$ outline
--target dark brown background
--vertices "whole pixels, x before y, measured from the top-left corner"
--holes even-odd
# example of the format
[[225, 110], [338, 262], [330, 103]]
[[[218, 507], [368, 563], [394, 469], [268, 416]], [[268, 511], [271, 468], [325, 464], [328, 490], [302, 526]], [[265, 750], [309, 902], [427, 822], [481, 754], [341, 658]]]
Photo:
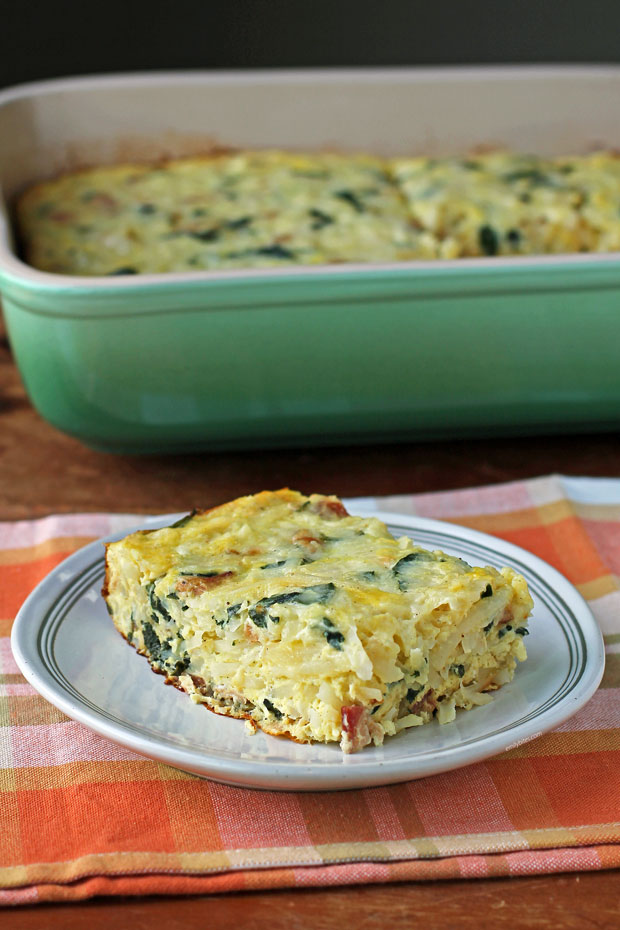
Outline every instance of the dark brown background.
[[0, 38], [0, 86], [25, 81], [73, 74], [177, 68], [221, 68], [539, 62], [620, 62], [620, 4], [615, 0], [517, 0], [508, 3], [495, 0], [445, 0], [436, 4], [418, 0], [174, 0], [108, 0], [104, 3], [85, 3], [81, 0], [29, 3], [19, 0], [4, 0]]

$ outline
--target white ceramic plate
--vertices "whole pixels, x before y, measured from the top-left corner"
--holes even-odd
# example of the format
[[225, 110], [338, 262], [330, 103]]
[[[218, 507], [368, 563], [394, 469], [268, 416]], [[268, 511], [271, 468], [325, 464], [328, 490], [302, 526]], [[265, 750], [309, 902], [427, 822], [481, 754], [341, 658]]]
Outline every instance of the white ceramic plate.
[[[537, 557], [513, 545], [478, 532], [439, 521], [365, 510], [363, 515], [375, 515], [386, 522], [395, 536], [408, 535], [427, 548], [438, 548], [474, 564], [509, 565], [525, 575], [535, 602], [527, 645], [529, 659], [518, 666], [514, 680], [497, 692], [491, 704], [458, 713], [455, 722], [442, 726], [435, 722], [387, 738], [384, 745], [344, 757], [337, 745], [301, 745], [262, 733], [251, 735], [242, 721], [212, 714], [152, 672], [145, 658], [137, 654], [115, 631], [100, 594], [104, 570], [102, 541], [90, 544], [57, 566], [26, 600], [13, 626], [12, 645], [17, 663], [27, 679], [47, 700], [94, 731], [139, 753], [196, 774], [238, 786], [291, 790], [330, 790], [388, 784], [435, 774], [476, 762], [531, 739], [560, 724], [582, 707], [595, 691], [603, 674], [604, 654], [601, 633], [585, 601], [565, 578]], [[151, 528], [170, 524], [178, 515], [145, 519], [141, 526]]]

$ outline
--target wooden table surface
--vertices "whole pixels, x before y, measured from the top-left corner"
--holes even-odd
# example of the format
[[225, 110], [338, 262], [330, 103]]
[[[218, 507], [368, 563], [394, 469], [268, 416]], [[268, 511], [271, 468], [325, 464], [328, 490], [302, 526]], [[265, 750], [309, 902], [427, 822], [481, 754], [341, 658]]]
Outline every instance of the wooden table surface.
[[[620, 439], [617, 434], [522, 438], [340, 448], [143, 458], [110, 456], [90, 450], [43, 422], [28, 403], [4, 341], [0, 343], [0, 519], [6, 520], [67, 511], [169, 512], [214, 505], [241, 494], [288, 485], [306, 492], [314, 490], [348, 496], [423, 492], [499, 482], [555, 472], [577, 475], [620, 477]], [[62, 930], [110, 928], [142, 930], [156, 925], [171, 930], [208, 926], [209, 930], [232, 927], [248, 930], [361, 928], [368, 930], [415, 924], [435, 930], [482, 928], [620, 928], [620, 872], [608, 871], [527, 878], [434, 882], [177, 898], [100, 899], [83, 903], [18, 908], [0, 913], [0, 925], [7, 930]]]

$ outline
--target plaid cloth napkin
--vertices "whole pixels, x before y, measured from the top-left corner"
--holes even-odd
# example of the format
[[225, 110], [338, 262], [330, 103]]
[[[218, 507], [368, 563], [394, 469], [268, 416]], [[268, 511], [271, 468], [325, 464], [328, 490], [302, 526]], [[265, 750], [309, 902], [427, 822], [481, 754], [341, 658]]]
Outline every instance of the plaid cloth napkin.
[[446, 519], [503, 537], [539, 555], [565, 574], [589, 601], [606, 637], [607, 669], [600, 690], [578, 714], [554, 731], [487, 761], [457, 771], [389, 787], [330, 793], [301, 794], [248, 791], [206, 781], [141, 757], [102, 738], [70, 720], [40, 697], [19, 674], [8, 643], [12, 618], [33, 586], [67, 555], [93, 538], [136, 524], [135, 515], [71, 515], [0, 525], [0, 900], [4, 904], [83, 899], [94, 895], [173, 894], [410, 880], [515, 875], [610, 868], [620, 863], [620, 480], [551, 477], [464, 491], [363, 500], [384, 509]]

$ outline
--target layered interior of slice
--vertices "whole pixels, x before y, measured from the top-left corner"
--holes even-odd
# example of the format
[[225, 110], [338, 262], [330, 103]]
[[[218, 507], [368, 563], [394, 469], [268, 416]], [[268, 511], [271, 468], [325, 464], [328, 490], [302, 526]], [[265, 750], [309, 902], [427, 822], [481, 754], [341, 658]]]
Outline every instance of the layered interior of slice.
[[304, 495], [287, 489], [245, 497], [209, 511], [193, 513], [172, 527], [136, 533], [107, 547], [104, 596], [117, 629], [158, 671], [213, 711], [245, 719], [269, 733], [286, 735], [300, 742], [338, 742], [346, 753], [437, 717], [441, 723], [453, 720], [456, 708], [471, 708], [490, 700], [489, 693], [511, 679], [517, 662], [526, 658], [523, 641], [532, 604], [525, 580], [509, 568], [472, 567], [457, 557], [420, 548], [406, 537], [395, 539], [378, 519], [350, 516], [336, 496]]

